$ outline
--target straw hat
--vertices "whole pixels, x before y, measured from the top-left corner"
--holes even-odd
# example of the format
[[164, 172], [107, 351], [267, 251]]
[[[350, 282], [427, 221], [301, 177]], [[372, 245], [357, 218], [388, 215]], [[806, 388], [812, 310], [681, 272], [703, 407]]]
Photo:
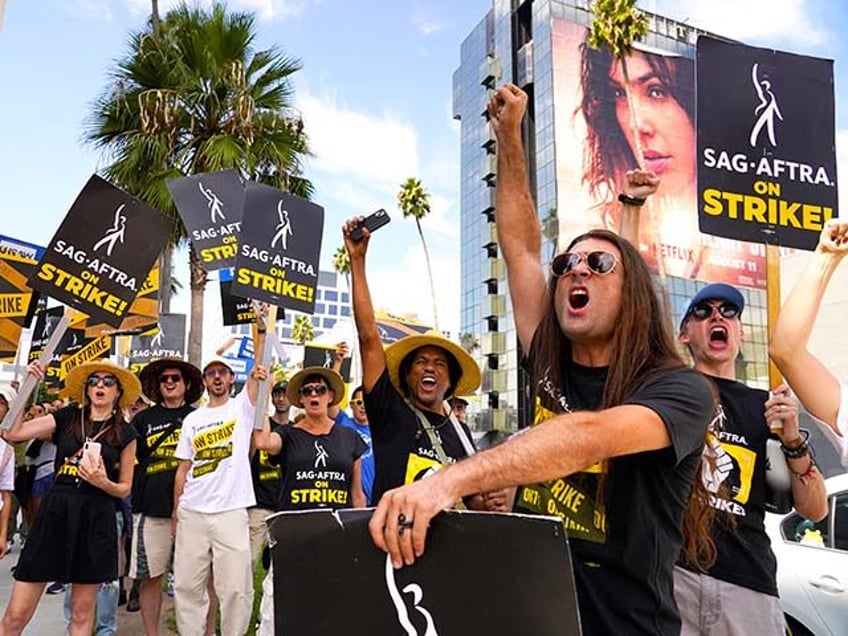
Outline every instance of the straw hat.
[[342, 401], [345, 397], [345, 385], [343, 380], [339, 374], [334, 370], [322, 367], [315, 366], [304, 368], [293, 376], [288, 382], [286, 393], [288, 399], [292, 404], [299, 405], [301, 397], [299, 391], [304, 382], [308, 377], [315, 376], [321, 376], [327, 383], [334, 394], [333, 401], [329, 402], [329, 406], [333, 406]]
[[470, 354], [457, 344], [436, 332], [429, 332], [424, 334], [408, 336], [401, 339], [387, 347], [385, 351], [387, 367], [392, 384], [399, 390], [403, 392], [400, 375], [400, 366], [405, 357], [417, 349], [426, 346], [434, 346], [442, 349], [453, 358], [460, 368], [461, 373], [455, 384], [445, 397], [453, 395], [464, 395], [473, 393], [481, 384], [481, 373], [479, 367]]
[[203, 376], [199, 368], [179, 358], [163, 358], [151, 362], [144, 367], [140, 373], [140, 379], [144, 393], [149, 398], [155, 403], [161, 403], [163, 399], [159, 385], [159, 377], [163, 370], [171, 368], [179, 369], [184, 379], [189, 385], [185, 394], [185, 404], [192, 404], [198, 401], [204, 390]]
[[141, 394], [141, 384], [138, 378], [127, 369], [104, 359], [87, 362], [73, 368], [68, 374], [65, 380], [65, 392], [67, 396], [81, 404], [85, 404], [85, 392], [87, 378], [93, 373], [102, 372], [114, 375], [118, 380], [123, 391], [118, 403], [119, 407], [124, 408], [133, 404]]

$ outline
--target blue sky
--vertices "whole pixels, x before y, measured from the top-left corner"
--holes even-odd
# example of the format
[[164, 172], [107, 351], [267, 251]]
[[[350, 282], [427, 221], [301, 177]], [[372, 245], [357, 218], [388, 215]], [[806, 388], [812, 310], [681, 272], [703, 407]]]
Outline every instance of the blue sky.
[[[425, 322], [432, 318], [422, 253], [414, 222], [401, 219], [394, 200], [400, 182], [408, 176], [421, 176], [433, 197], [433, 214], [423, 223], [438, 281], [441, 328], [457, 332], [459, 323], [459, 127], [451, 118], [451, 77], [458, 64], [460, 43], [491, 6], [490, 0], [230, 0], [229, 8], [257, 11], [260, 48], [274, 44], [303, 61], [304, 69], [295, 75], [296, 106], [302, 111], [315, 155], [307, 169], [317, 188], [315, 200], [326, 208], [323, 262], [328, 269], [332, 253], [341, 243], [339, 228], [345, 217], [386, 207], [394, 221], [374, 237], [368, 268], [376, 304], [397, 312], [417, 312]], [[108, 82], [107, 69], [124, 52], [128, 32], [144, 24], [150, 0], [8, 0], [0, 41], [0, 76], [3, 88], [0, 103], [0, 190], [3, 194], [0, 233], [46, 245], [83, 183], [103, 159], [81, 143], [82, 125], [92, 101]], [[836, 59], [839, 153], [848, 159], [848, 105], [839, 97], [848, 83], [844, 68], [846, 11], [844, 3], [825, 0], [649, 0], [641, 6], [748, 43]], [[175, 310], [187, 309], [187, 293], [176, 301]], [[174, 3], [160, 0], [162, 12]], [[187, 282], [183, 267], [176, 274]]]

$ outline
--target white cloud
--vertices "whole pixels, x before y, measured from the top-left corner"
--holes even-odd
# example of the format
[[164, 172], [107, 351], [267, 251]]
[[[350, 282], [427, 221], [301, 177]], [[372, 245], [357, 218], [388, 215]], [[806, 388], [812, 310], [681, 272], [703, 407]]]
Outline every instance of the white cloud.
[[377, 116], [369, 113], [356, 111], [336, 103], [335, 99], [319, 98], [301, 90], [297, 100], [314, 155], [311, 162], [315, 169], [333, 175], [343, 175], [347, 178], [378, 188], [389, 187], [392, 193], [403, 180], [419, 173], [417, 134], [412, 126], [389, 114]]
[[829, 35], [824, 25], [813, 23], [818, 12], [808, 0], [712, 0], [708, 2], [701, 0], [655, 0], [644, 5], [647, 10], [683, 20], [696, 27], [721, 35], [745, 41], [783, 41], [803, 45], [821, 44]]
[[416, 30], [424, 36], [428, 36], [432, 34], [446, 29], [449, 25], [431, 15], [429, 11], [419, 8], [414, 10], [411, 19], [413, 25]]

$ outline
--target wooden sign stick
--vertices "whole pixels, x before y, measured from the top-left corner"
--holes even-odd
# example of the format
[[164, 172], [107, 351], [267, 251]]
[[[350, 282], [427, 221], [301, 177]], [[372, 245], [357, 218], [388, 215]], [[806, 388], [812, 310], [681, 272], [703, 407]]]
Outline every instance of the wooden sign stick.
[[[275, 332], [267, 333], [268, 329], [275, 330], [277, 309], [276, 305], [269, 305], [266, 312], [259, 313], [258, 307], [254, 307], [257, 316], [254, 343], [254, 361], [258, 363], [268, 371], [273, 348], [272, 343], [276, 336]], [[262, 430], [272, 386], [270, 375], [259, 382], [259, 388], [255, 413], [254, 430]]]
[[[768, 343], [771, 342], [774, 328], [781, 305], [780, 266], [780, 247], [775, 244], [767, 243], [766, 248], [767, 299], [767, 321]], [[775, 390], [783, 381], [782, 375], [773, 361], [769, 357], [769, 389]]]

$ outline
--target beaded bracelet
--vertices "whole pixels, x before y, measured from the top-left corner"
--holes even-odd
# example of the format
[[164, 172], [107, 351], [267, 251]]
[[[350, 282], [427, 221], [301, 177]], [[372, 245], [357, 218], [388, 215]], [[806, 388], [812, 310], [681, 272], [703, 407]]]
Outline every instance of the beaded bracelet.
[[801, 443], [795, 448], [788, 448], [781, 440], [781, 450], [787, 459], [797, 459], [809, 453], [809, 447], [808, 442], [810, 435], [809, 431], [805, 429], [800, 429], [800, 432], [802, 439]]

